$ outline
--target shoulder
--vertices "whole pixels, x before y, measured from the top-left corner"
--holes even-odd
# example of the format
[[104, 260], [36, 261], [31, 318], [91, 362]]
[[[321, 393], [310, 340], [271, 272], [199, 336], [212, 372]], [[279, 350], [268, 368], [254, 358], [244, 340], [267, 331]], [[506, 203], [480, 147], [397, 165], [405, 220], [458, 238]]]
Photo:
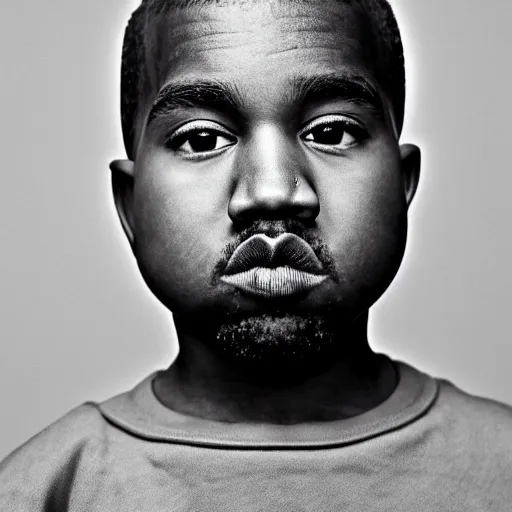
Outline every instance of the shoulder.
[[448, 381], [438, 380], [439, 391], [437, 400], [429, 416], [433, 426], [438, 426], [437, 430], [442, 433], [447, 443], [461, 452], [470, 453], [478, 455], [482, 463], [488, 462], [496, 465], [501, 459], [510, 470], [512, 463], [512, 406], [482, 397], [472, 395], [463, 391]]
[[462, 390], [450, 382], [445, 380], [438, 380], [439, 388], [439, 394], [437, 405], [440, 413], [455, 422], [463, 420], [465, 424], [470, 420], [475, 429], [488, 429], [491, 427], [495, 430], [504, 430], [509, 432], [512, 427], [512, 406], [490, 399], [470, 394]]
[[[101, 451], [106, 441], [108, 425], [97, 408], [93, 403], [86, 403], [74, 409], [39, 433], [15, 450], [0, 463], [0, 505], [9, 505], [9, 510], [24, 510], [21, 503], [31, 503], [31, 510], [45, 510], [43, 501], [51, 499], [57, 490], [64, 474], [72, 473], [85, 451], [92, 455], [96, 452]], [[34, 499], [41, 502], [36, 505]]]
[[21, 454], [25, 457], [37, 459], [41, 455], [59, 457], [62, 452], [67, 452], [72, 449], [100, 438], [105, 427], [105, 421], [94, 403], [85, 403], [75, 408], [34, 436], [14, 451], [0, 464], [0, 469], [11, 461], [19, 458]]

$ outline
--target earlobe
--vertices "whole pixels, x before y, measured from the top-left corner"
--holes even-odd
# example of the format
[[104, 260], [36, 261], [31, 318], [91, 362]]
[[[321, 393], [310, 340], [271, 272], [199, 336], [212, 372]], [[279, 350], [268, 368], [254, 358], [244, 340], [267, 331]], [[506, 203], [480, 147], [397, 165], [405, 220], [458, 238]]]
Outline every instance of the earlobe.
[[112, 187], [115, 205], [123, 229], [132, 247], [134, 243], [133, 218], [133, 195], [134, 173], [134, 163], [130, 160], [115, 160], [110, 163], [110, 167], [112, 174]]
[[404, 144], [400, 146], [401, 162], [402, 174], [407, 205], [409, 207], [415, 195], [418, 185], [420, 173], [421, 161], [421, 151], [417, 146], [410, 144]]

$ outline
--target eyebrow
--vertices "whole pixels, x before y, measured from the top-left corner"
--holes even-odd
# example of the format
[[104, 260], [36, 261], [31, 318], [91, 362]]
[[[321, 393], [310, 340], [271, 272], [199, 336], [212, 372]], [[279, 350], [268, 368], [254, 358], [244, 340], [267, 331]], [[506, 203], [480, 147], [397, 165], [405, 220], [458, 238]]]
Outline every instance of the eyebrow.
[[158, 118], [164, 117], [173, 111], [180, 108], [213, 108], [220, 111], [227, 112], [238, 111], [237, 107], [240, 103], [239, 99], [239, 95], [234, 87], [228, 84], [213, 80], [195, 80], [188, 82], [182, 82], [171, 83], [162, 88], [158, 94], [152, 106], [148, 115], [148, 126]]
[[332, 100], [341, 100], [368, 107], [381, 115], [383, 114], [383, 104], [376, 87], [367, 79], [363, 76], [358, 74], [324, 74], [326, 75], [308, 76], [296, 76], [291, 78], [290, 83], [290, 96], [293, 100], [303, 106], [319, 101]]
[[[310, 76], [295, 76], [290, 78], [289, 86], [284, 99], [290, 104], [303, 106], [323, 100], [342, 100], [369, 107], [382, 116], [383, 110], [382, 101], [375, 87], [363, 75], [343, 74], [323, 74]], [[175, 110], [181, 108], [206, 108], [240, 115], [240, 106], [243, 102], [235, 86], [231, 84], [209, 79], [199, 79], [185, 82], [173, 82], [164, 86], [158, 94], [148, 114], [148, 126], [159, 118], [167, 116]]]

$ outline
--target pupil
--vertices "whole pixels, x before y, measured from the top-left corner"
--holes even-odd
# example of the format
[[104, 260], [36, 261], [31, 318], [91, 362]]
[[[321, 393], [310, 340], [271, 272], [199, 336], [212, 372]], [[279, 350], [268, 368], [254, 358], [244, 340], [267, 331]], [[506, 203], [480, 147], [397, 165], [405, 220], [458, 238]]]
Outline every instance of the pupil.
[[193, 151], [200, 152], [206, 151], [210, 151], [216, 148], [217, 140], [217, 135], [212, 132], [202, 131], [190, 135], [189, 139], [189, 143]]
[[341, 123], [335, 123], [328, 125], [319, 127], [313, 130], [314, 141], [323, 144], [333, 145], [340, 144], [343, 138], [344, 132], [343, 128]]

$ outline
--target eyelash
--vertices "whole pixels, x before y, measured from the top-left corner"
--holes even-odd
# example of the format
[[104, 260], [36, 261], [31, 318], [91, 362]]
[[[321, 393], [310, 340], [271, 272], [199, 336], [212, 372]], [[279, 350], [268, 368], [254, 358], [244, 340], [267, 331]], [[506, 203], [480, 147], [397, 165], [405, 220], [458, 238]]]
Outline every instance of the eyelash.
[[[361, 123], [350, 117], [339, 114], [331, 114], [318, 117], [309, 122], [307, 125], [300, 130], [298, 136], [305, 141], [304, 137], [312, 132], [315, 128], [331, 126], [335, 124], [340, 124], [344, 134], [349, 134], [355, 141], [345, 148], [335, 148], [334, 145], [324, 144], [309, 140], [308, 143], [318, 150], [332, 154], [341, 154], [348, 149], [363, 142], [367, 139], [369, 135], [367, 131]], [[343, 141], [343, 137], [339, 144]]]
[[[186, 158], [198, 160], [208, 158], [221, 152], [236, 143], [237, 137], [217, 123], [211, 121], [203, 120], [201, 121], [193, 121], [186, 124], [175, 130], [166, 140], [165, 146], [169, 149], [177, 153], [182, 153]], [[202, 132], [214, 134], [218, 137], [220, 136], [233, 142], [217, 149], [202, 152], [188, 153], [185, 151], [180, 151], [180, 149], [189, 139], [194, 134], [198, 134]]]
[[[205, 120], [191, 121], [177, 129], [166, 139], [165, 146], [170, 150], [176, 153], [181, 153], [182, 157], [193, 160], [203, 160], [222, 153], [237, 142], [237, 137], [216, 122]], [[332, 154], [341, 154], [345, 151], [362, 142], [368, 137], [368, 133], [361, 123], [350, 117], [338, 114], [331, 114], [317, 117], [304, 126], [298, 133], [298, 137], [302, 139], [304, 143], [320, 151]], [[312, 133], [316, 128], [332, 126], [336, 124], [341, 125], [342, 133], [341, 141], [337, 144], [326, 144], [303, 138]], [[200, 135], [201, 133], [216, 136], [215, 143], [220, 136], [230, 142], [220, 147], [203, 151], [194, 151], [189, 139], [195, 134]], [[346, 133], [355, 141], [344, 148], [333, 147], [342, 142]], [[187, 142], [191, 148], [191, 152], [181, 149]]]

